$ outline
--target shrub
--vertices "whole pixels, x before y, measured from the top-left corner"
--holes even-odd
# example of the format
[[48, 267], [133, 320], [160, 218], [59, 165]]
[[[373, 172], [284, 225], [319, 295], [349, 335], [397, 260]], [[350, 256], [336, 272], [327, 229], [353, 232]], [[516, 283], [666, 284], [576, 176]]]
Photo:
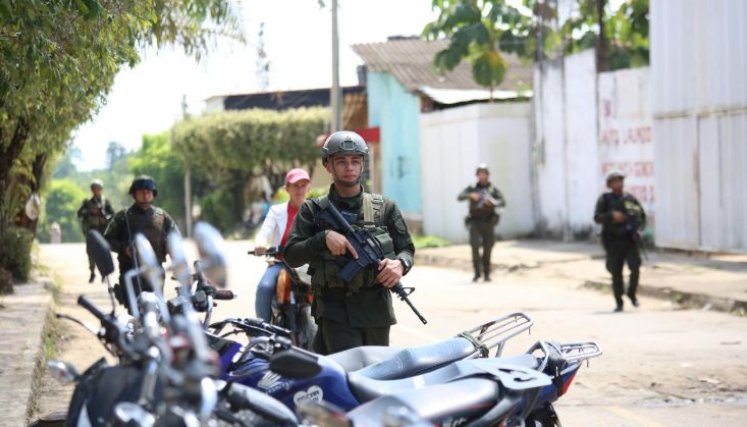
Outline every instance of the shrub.
[[10, 227], [0, 237], [0, 268], [9, 271], [15, 280], [21, 282], [27, 282], [31, 268], [31, 248], [33, 240], [33, 234], [28, 230], [15, 227]]
[[450, 242], [442, 238], [437, 236], [427, 235], [421, 235], [417, 236], [414, 236], [413, 239], [416, 249], [420, 249], [440, 247], [444, 247], [450, 245]]
[[12, 274], [0, 266], [0, 295], [11, 294], [13, 293], [13, 281]]

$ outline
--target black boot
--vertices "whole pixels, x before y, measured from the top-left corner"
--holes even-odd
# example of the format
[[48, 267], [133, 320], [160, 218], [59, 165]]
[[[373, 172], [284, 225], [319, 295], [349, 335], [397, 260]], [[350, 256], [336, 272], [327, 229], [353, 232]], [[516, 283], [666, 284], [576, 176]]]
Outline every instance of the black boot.
[[89, 279], [89, 283], [93, 283], [95, 279], [95, 272], [93, 271], [91, 271]]
[[473, 282], [478, 282], [481, 276], [480, 272], [479, 271], [475, 271], [474, 274], [472, 281]]

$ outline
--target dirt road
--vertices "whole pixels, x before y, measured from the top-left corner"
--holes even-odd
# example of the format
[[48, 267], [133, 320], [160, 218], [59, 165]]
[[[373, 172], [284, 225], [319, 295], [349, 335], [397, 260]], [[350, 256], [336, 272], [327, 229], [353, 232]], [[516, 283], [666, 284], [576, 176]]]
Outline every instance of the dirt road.
[[[429, 320], [428, 325], [422, 325], [402, 302], [395, 302], [399, 324], [392, 329], [392, 345], [418, 345], [440, 340], [501, 315], [522, 310], [536, 321], [531, 335], [521, 336], [509, 342], [504, 354], [515, 354], [523, 351], [537, 339], [562, 341], [595, 340], [603, 347], [604, 355], [582, 368], [569, 392], [557, 405], [564, 426], [577, 426], [742, 426], [747, 415], [747, 319], [714, 312], [681, 310], [667, 302], [643, 298], [641, 309], [629, 309], [621, 314], [612, 314], [612, 296], [582, 288], [580, 283], [557, 277], [552, 271], [539, 268], [496, 277], [492, 283], [471, 283], [471, 275], [456, 270], [416, 266], [404, 282], [417, 288], [411, 299]], [[88, 284], [84, 245], [66, 244], [62, 245], [42, 245], [41, 260], [64, 282], [59, 310], [90, 320], [91, 316], [74, 306], [77, 294], [85, 293], [101, 304], [106, 304], [105, 287], [100, 283]], [[262, 260], [245, 255], [249, 242], [229, 242], [229, 287], [241, 295], [238, 300], [220, 304], [213, 317], [254, 316], [254, 290], [264, 268]], [[81, 328], [66, 325], [59, 347], [59, 358], [72, 362], [81, 370], [104, 354], [103, 348]], [[64, 408], [71, 390], [48, 381], [40, 401], [41, 412]]]

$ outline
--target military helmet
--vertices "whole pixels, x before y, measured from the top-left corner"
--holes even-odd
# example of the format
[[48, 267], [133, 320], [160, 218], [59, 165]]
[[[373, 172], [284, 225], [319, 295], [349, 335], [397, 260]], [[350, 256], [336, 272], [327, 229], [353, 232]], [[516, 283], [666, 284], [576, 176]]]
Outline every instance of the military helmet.
[[90, 188], [92, 189], [96, 187], [103, 189], [103, 182], [99, 179], [93, 179], [90, 184]]
[[620, 172], [621, 171], [613, 170], [607, 175], [606, 180], [607, 183], [611, 182], [611, 181], [616, 179], [620, 179], [624, 180], [625, 179], [625, 175]]
[[153, 178], [147, 175], [141, 175], [133, 179], [129, 190], [129, 194], [132, 195], [138, 190], [143, 189], [147, 189], [153, 192], [154, 197], [157, 197], [158, 192], [157, 189], [156, 184]]
[[350, 155], [359, 155], [367, 157], [368, 153], [368, 147], [365, 141], [360, 135], [355, 132], [349, 131], [339, 131], [330, 135], [326, 140], [322, 148], [322, 155], [323, 163], [326, 163], [329, 157], [337, 154]]
[[488, 165], [485, 163], [481, 163], [476, 167], [476, 171], [475, 173], [477, 174], [482, 171], [488, 174], [490, 173]]

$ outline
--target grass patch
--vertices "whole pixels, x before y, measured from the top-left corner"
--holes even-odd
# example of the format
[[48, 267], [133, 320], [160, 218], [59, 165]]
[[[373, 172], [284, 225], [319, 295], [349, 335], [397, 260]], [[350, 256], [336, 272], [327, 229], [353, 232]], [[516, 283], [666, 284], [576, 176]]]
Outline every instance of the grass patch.
[[413, 237], [413, 241], [416, 249], [434, 248], [441, 247], [449, 246], [451, 243], [445, 239], [437, 236], [429, 235], [417, 235]]
[[39, 400], [42, 390], [47, 367], [46, 366], [48, 361], [56, 357], [58, 353], [58, 343], [62, 336], [62, 326], [59, 320], [54, 316], [54, 306], [48, 312], [45, 321], [45, 325], [42, 331], [42, 346], [36, 357], [36, 361], [32, 379], [32, 390], [27, 407], [27, 422], [37, 415], [39, 408]]

